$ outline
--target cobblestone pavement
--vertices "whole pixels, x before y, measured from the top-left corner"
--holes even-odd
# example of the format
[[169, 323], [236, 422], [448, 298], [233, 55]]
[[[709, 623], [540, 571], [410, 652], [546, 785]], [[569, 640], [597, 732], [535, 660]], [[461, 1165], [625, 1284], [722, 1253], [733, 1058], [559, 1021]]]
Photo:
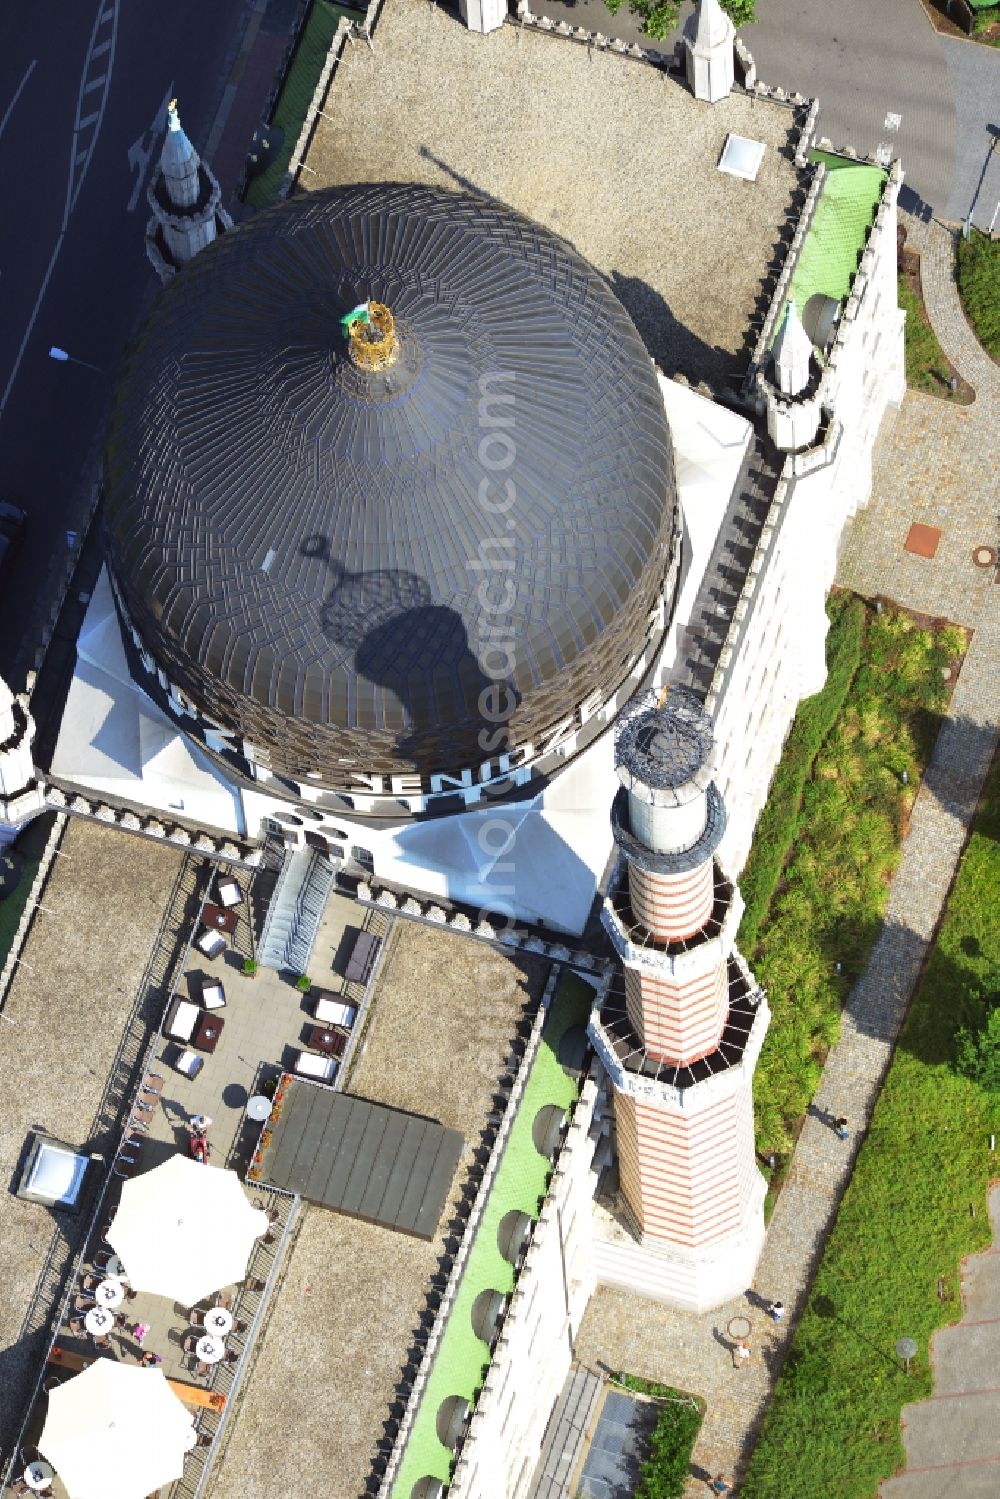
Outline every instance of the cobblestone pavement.
[[924, 1401], [903, 1408], [903, 1437], [908, 1466], [905, 1472], [881, 1485], [881, 1499], [991, 1499], [997, 1493], [1000, 1470], [1000, 1392], [994, 1380], [984, 1389], [984, 1371], [996, 1370], [1000, 1349], [1000, 1325], [995, 1314], [1000, 1297], [1000, 1185], [992, 1187], [988, 1205], [993, 1229], [993, 1246], [963, 1262], [961, 1278], [962, 1320], [939, 1330], [932, 1339], [933, 1394]]
[[[753, 1286], [743, 1296], [704, 1316], [682, 1313], [618, 1290], [600, 1289], [590, 1304], [577, 1342], [577, 1357], [586, 1364], [624, 1369], [690, 1390], [706, 1399], [708, 1410], [695, 1450], [686, 1499], [704, 1495], [707, 1475], [741, 1472], [852, 1168], [855, 1153], [878, 1095], [909, 997], [942, 910], [985, 776], [996, 748], [1000, 718], [1000, 614], [994, 572], [973, 566], [973, 546], [996, 545], [996, 461], [1000, 375], [972, 338], [959, 308], [951, 271], [949, 231], [931, 223], [924, 244], [925, 297], [942, 343], [959, 370], [977, 389], [977, 401], [967, 409], [917, 394], [908, 393], [893, 427], [882, 436], [871, 502], [854, 521], [845, 541], [838, 581], [868, 596], [887, 596], [923, 613], [950, 618], [973, 628], [972, 640], [914, 810], [900, 866], [892, 884], [886, 919], [866, 972], [848, 997], [839, 1042], [831, 1052], [775, 1211]], [[749, 1369], [734, 1369], [727, 1324], [734, 1314], [751, 1317], [754, 1357]], [[913, 520], [939, 526], [944, 534], [934, 560], [911, 557], [902, 547]], [[776, 1327], [762, 1308], [774, 1296], [786, 1302], [790, 1320]], [[841, 1112], [852, 1121], [852, 1138], [841, 1143], [829, 1124]]]
[[[954, 279], [954, 236], [938, 222], [924, 224], [907, 219], [908, 238], [920, 249], [922, 286], [929, 315], [946, 354], [976, 391], [976, 401], [966, 408], [917, 392], [907, 392], [890, 437], [884, 433], [876, 454], [872, 501], [854, 520], [844, 540], [837, 580], [864, 595], [887, 597], [917, 611], [973, 626], [996, 617], [1000, 600], [995, 568], [977, 566], [972, 559], [976, 547], [1000, 548], [997, 511], [1000, 507], [996, 473], [1000, 434], [1000, 369], [982, 350], [964, 319]], [[920, 558], [903, 550], [911, 523], [920, 521], [943, 531], [935, 558]]]

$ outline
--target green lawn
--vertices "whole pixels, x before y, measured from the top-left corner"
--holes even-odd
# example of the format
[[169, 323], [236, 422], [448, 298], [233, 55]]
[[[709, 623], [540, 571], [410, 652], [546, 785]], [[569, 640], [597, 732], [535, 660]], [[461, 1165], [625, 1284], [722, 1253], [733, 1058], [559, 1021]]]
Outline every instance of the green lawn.
[[1000, 241], [992, 241], [984, 234], [972, 229], [968, 239], [959, 236], [957, 277], [960, 295], [966, 315], [980, 342], [993, 359], [1000, 361]]
[[921, 300], [902, 275], [897, 278], [899, 306], [907, 313], [904, 328], [904, 348], [906, 383], [909, 388], [940, 396], [950, 397], [949, 380], [954, 372], [927, 319]]
[[0, 967], [6, 958], [40, 864], [40, 856], [27, 859], [16, 887], [13, 892], [0, 902]]
[[[741, 1491], [745, 1499], [788, 1499], [788, 1495], [822, 1495], [824, 1499], [871, 1499], [880, 1480], [900, 1468], [904, 1457], [898, 1426], [901, 1406], [931, 1394], [928, 1342], [935, 1329], [961, 1316], [957, 1277], [962, 1256], [983, 1248], [990, 1238], [985, 1195], [998, 1163], [987, 1147], [990, 1133], [1000, 1133], [1000, 1096], [957, 1074], [953, 1064], [955, 1029], [1000, 977], [1000, 923], [996, 918], [996, 893], [1000, 885], [1000, 761], [995, 765], [938, 933], [799, 1327]], [[920, 1350], [907, 1378], [893, 1351], [900, 1336], [914, 1337]], [[940, 1275], [954, 1298], [943, 1304], [936, 1294]]]
[[283, 148], [268, 169], [250, 181], [245, 200], [259, 210], [274, 202], [284, 179], [340, 18], [359, 19], [359, 13], [326, 0], [313, 0], [312, 7], [272, 116], [272, 122], [284, 130]]
[[738, 938], [770, 1000], [773, 1018], [755, 1078], [758, 1146], [762, 1154], [788, 1158], [800, 1121], [816, 1089], [827, 1052], [838, 1037], [842, 1002], [865, 966], [879, 928], [912, 802], [932, 748], [948, 693], [941, 669], [964, 650], [964, 635], [953, 627], [921, 628], [903, 613], [887, 607], [880, 615], [849, 594], [829, 599], [828, 680], [825, 690], [800, 706], [758, 827], [741, 884], [748, 904]]

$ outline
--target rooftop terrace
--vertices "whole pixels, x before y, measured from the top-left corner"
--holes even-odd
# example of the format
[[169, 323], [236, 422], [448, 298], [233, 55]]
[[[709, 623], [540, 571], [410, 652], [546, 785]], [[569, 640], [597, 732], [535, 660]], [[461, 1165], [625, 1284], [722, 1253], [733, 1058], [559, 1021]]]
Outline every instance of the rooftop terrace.
[[544, 985], [548, 965], [509, 957], [487, 946], [417, 924], [400, 921], [373, 997], [367, 1031], [346, 1079], [351, 1093], [391, 1107], [434, 1117], [466, 1138], [442, 1220], [430, 1243], [376, 1224], [307, 1206], [300, 1212], [295, 1240], [283, 1270], [283, 1285], [256, 1349], [254, 1370], [225, 1434], [224, 1461], [209, 1476], [212, 1499], [246, 1499], [246, 1495], [270, 1493], [279, 1473], [282, 1494], [309, 1499], [336, 1474], [336, 1493], [350, 1499], [364, 1493], [374, 1465], [385, 1455], [458, 1241], [456, 1232], [475, 1193], [475, 1180], [504, 1101], [504, 1090]]
[[[798, 133], [792, 106], [738, 92], [714, 106], [696, 101], [679, 78], [645, 63], [509, 24], [486, 38], [468, 31], [453, 12], [422, 0], [386, 0], [374, 33], [373, 51], [359, 44], [345, 50], [307, 155], [300, 189], [352, 183], [408, 180], [443, 185], [495, 197], [565, 237], [607, 277], [661, 369], [720, 387], [745, 365], [745, 335], [792, 204], [805, 179], [794, 166], [788, 144]], [[732, 131], [766, 143], [757, 182], [746, 182], [716, 170], [726, 135]]]

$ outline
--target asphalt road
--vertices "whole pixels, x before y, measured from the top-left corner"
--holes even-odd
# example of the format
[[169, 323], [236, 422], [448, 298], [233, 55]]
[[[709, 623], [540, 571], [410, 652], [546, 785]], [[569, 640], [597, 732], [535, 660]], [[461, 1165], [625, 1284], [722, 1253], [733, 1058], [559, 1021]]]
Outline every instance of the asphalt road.
[[[0, 61], [0, 179], [4, 184], [6, 208], [0, 226], [0, 495], [29, 511], [28, 533], [16, 569], [0, 582], [0, 668], [16, 691], [24, 679], [26, 623], [79, 506], [81, 473], [100, 430], [124, 345], [155, 280], [144, 251], [145, 188], [159, 149], [167, 100], [176, 94], [185, 128], [196, 143], [207, 136], [240, 35], [248, 0], [172, 0], [169, 6], [129, 0], [33, 0], [33, 4], [5, 6]], [[53, 344], [95, 368], [49, 358]]]

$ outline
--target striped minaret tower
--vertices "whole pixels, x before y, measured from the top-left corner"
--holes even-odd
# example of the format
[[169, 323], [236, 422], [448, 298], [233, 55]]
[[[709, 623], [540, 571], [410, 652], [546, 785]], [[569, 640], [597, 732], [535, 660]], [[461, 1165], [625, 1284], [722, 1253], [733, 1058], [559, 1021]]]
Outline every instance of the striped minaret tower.
[[152, 211], [146, 232], [147, 254], [160, 279], [166, 284], [186, 262], [233, 226], [231, 217], [221, 206], [221, 188], [209, 166], [202, 161], [180, 124], [176, 99], [168, 105], [166, 133], [157, 169], [147, 190], [147, 198]]
[[610, 1231], [597, 1255], [602, 1279], [638, 1287], [661, 1299], [699, 1310], [721, 1303], [750, 1284], [763, 1240], [764, 1181], [755, 1164], [752, 1076], [769, 1019], [766, 1001], [734, 945], [743, 902], [714, 857], [725, 828], [725, 805], [712, 777], [714, 741], [711, 721], [698, 698], [683, 689], [635, 700], [617, 728], [616, 759], [621, 786], [612, 808], [612, 826], [620, 857], [602, 919], [622, 961], [623, 972], [591, 1019], [591, 1035], [613, 1086], [621, 1203], [632, 1237]]

